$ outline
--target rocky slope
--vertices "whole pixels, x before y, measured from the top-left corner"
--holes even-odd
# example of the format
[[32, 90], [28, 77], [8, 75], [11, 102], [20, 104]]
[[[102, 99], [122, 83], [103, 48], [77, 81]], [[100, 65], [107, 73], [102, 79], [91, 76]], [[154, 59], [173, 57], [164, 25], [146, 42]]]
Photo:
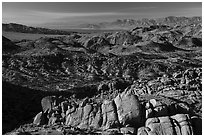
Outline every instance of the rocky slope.
[[[165, 24], [161, 25], [139, 26], [129, 31], [109, 32], [97, 34], [72, 34], [65, 36], [52, 38], [46, 37], [30, 41], [19, 41], [14, 43], [3, 37], [3, 47], [17, 47], [19, 50], [8, 51], [3, 48], [2, 65], [3, 93], [3, 133], [12, 134], [136, 134], [140, 135], [165, 134], [201, 134], [202, 106], [202, 28], [198, 18], [192, 18], [192, 25], [182, 24], [175, 26]], [[166, 19], [165, 21], [173, 22]], [[16, 117], [15, 121], [11, 120]], [[15, 128], [12, 132], [8, 132]]]

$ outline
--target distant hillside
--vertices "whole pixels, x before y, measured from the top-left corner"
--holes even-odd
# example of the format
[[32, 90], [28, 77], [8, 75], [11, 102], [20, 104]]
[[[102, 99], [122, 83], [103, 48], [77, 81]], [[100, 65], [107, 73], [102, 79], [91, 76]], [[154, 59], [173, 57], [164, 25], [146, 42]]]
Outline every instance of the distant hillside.
[[77, 27], [83, 28], [98, 29], [131, 29], [139, 26], [140, 27], [155, 25], [160, 25], [177, 26], [181, 26], [193, 24], [200, 23], [202, 22], [202, 17], [181, 17], [169, 16], [169, 17], [153, 19], [148, 19], [144, 18], [139, 20], [129, 19], [122, 19], [124, 20], [119, 19], [113, 22], [103, 22], [96, 24], [83, 24]]
[[2, 30], [5, 31], [17, 32], [26, 33], [44, 34], [51, 34], [64, 35], [68, 35], [72, 32], [70, 32], [59, 30], [49, 29], [45, 28], [33, 27], [22, 25], [20, 24], [11, 23], [7, 24], [2, 24]]

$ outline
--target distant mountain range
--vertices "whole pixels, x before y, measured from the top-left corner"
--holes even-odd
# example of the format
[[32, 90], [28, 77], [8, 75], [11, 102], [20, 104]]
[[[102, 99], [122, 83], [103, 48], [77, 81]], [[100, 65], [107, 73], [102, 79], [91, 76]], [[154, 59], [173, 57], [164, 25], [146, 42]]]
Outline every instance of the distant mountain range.
[[122, 19], [124, 20], [119, 19], [113, 22], [103, 22], [96, 24], [83, 24], [78, 26], [79, 28], [96, 29], [131, 29], [136, 27], [156, 25], [164, 25], [173, 26], [178, 25], [176, 26], [184, 25], [188, 25], [197, 23], [201, 23], [202, 19], [202, 17], [181, 17], [169, 16], [169, 17], [153, 19], [150, 19], [144, 18], [140, 20], [128, 19]]
[[[122, 19], [124, 20], [119, 19], [113, 22], [103, 22], [95, 24], [90, 24], [90, 23], [78, 25], [77, 25], [73, 28], [79, 29], [83, 29], [102, 30], [123, 30], [121, 29], [127, 30], [132, 29], [138, 27], [146, 27], [155, 25], [159, 25], [178, 26], [183, 26], [187, 25], [196, 24], [202, 23], [202, 17], [181, 17], [169, 16], [169, 17], [153, 19], [150, 19], [144, 18], [140, 20], [128, 19]], [[2, 30], [4, 31], [8, 31], [26, 33], [31, 33], [46, 34], [50, 34], [67, 35], [71, 33], [70, 30], [68, 31], [59, 30], [42, 28], [36, 27], [32, 27], [14, 23], [9, 23], [11, 24], [2, 24]], [[68, 28], [66, 29], [70, 29], [72, 28]]]
[[51, 34], [64, 35], [68, 35], [71, 33], [66, 31], [60, 30], [51, 29], [36, 27], [32, 27], [24, 25], [14, 23], [10, 23], [8, 24], [2, 24], [2, 30], [5, 31], [19, 32], [24, 33], [33, 33], [37, 34], [35, 33], [40, 34]]

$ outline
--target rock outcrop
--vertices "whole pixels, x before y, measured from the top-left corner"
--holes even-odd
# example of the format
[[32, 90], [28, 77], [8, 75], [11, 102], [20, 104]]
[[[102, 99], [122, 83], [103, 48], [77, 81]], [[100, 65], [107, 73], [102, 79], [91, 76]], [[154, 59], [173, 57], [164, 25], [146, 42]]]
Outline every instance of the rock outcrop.
[[[56, 103], [59, 99], [54, 96], [48, 96], [43, 98], [41, 102], [42, 108], [42, 112], [38, 113], [35, 118], [33, 122], [34, 124], [38, 125], [45, 124], [52, 125], [59, 124], [63, 124], [69, 126], [77, 127], [81, 129], [97, 128], [101, 128], [105, 130], [118, 127], [125, 127], [127, 126], [136, 128], [143, 124], [141, 120], [142, 116], [141, 106], [137, 97], [137, 96], [130, 93], [122, 92], [124, 93], [119, 94], [115, 99], [108, 101], [110, 100], [104, 100], [102, 104], [98, 103], [91, 102], [86, 99], [84, 100], [79, 104], [75, 102], [73, 102], [64, 101]], [[46, 124], [45, 121], [42, 121], [46, 118], [50, 119], [49, 120]], [[65, 113], [65, 106], [67, 107]]]
[[193, 135], [192, 125], [191, 127], [191, 125], [189, 116], [185, 114], [177, 114], [173, 116], [156, 117], [147, 119], [145, 123], [145, 127], [142, 127], [138, 129], [138, 135]]

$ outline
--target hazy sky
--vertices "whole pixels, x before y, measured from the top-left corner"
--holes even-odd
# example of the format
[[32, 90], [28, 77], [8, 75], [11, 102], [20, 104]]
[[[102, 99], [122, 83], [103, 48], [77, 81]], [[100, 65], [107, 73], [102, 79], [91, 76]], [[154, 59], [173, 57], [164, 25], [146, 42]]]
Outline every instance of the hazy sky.
[[113, 21], [117, 19], [132, 19], [151, 18], [155, 18], [171, 16], [202, 16], [202, 3], [196, 2], [195, 3], [191, 2], [174, 2], [170, 3], [164, 2], [165, 3], [157, 2], [132, 2], [94, 2], [96, 3], [90, 2], [85, 3], [81, 2], [66, 2], [68, 3], [60, 2], [56, 3], [52, 2], [31, 2], [27, 2], [29, 3], [23, 2], [3, 2], [2, 7], [2, 18], [4, 23], [11, 23], [9, 22], [19, 23], [27, 25], [40, 26], [56, 27], [57, 25], [66, 26], [86, 23], [105, 22], [109, 21]]

